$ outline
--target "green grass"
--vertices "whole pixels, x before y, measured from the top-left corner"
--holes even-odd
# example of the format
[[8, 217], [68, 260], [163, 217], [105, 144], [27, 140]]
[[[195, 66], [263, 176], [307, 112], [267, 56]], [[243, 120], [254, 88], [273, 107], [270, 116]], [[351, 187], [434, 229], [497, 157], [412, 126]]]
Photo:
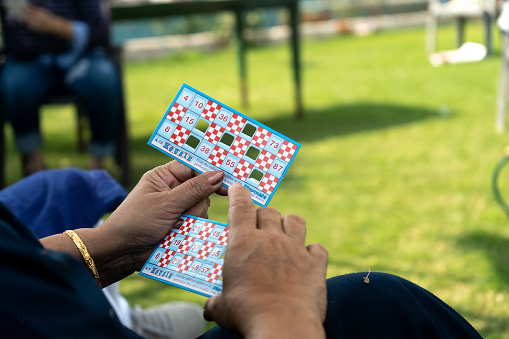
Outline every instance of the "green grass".
[[[330, 250], [328, 276], [366, 270], [389, 272], [411, 280], [431, 291], [464, 315], [485, 338], [509, 338], [509, 230], [507, 218], [494, 201], [490, 185], [492, 172], [508, 141], [508, 134], [498, 135], [493, 131], [498, 77], [500, 66], [499, 54], [480, 63], [432, 68], [424, 55], [424, 30], [414, 29], [381, 33], [365, 37], [337, 37], [303, 43], [303, 71], [305, 118], [299, 122], [294, 119], [292, 76], [289, 66], [290, 54], [286, 45], [250, 50], [248, 57], [250, 107], [243, 109], [240, 105], [235, 52], [233, 48], [206, 54], [192, 52], [149, 62], [133, 62], [126, 65], [125, 73], [135, 182], [146, 171], [166, 161], [168, 157], [145, 144], [182, 83], [188, 84], [302, 143], [302, 148], [271, 203], [282, 212], [302, 215], [308, 221], [308, 242], [320, 242]], [[51, 167], [86, 166], [87, 157], [74, 153], [73, 124], [69, 117], [70, 108], [54, 109], [44, 114], [45, 152]], [[147, 306], [167, 300], [191, 300], [203, 303], [205, 298], [164, 284], [134, 275], [121, 284], [121, 288], [132, 303]], [[209, 214], [211, 219], [226, 222], [227, 199], [214, 196]], [[19, 160], [9, 142], [8, 181], [19, 180]], [[454, 33], [450, 27], [440, 30], [440, 48], [453, 48]], [[479, 26], [472, 26], [467, 35], [472, 41], [481, 41], [482, 32]], [[502, 191], [509, 188], [502, 172]]]

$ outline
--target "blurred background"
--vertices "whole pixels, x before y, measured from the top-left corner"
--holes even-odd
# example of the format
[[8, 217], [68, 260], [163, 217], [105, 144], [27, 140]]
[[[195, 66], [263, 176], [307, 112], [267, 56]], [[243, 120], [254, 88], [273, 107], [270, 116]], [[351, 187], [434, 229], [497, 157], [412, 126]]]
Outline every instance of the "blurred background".
[[[419, 0], [299, 0], [299, 23], [302, 116], [297, 119], [293, 58], [290, 46], [289, 13], [283, 8], [249, 8], [243, 11], [245, 54], [245, 82], [240, 81], [238, 41], [235, 34], [235, 15], [228, 11], [129, 19], [120, 12], [126, 7], [165, 4], [171, 2], [119, 1], [110, 2], [112, 14], [111, 38], [114, 44], [122, 47], [122, 70], [127, 121], [130, 170], [129, 190], [145, 172], [171, 159], [146, 143], [182, 84], [187, 84], [301, 143], [302, 148], [270, 204], [285, 214], [299, 214], [307, 220], [309, 242], [321, 242], [330, 252], [328, 276], [360, 271], [383, 271], [404, 277], [431, 291], [462, 314], [486, 338], [509, 338], [509, 230], [507, 217], [493, 196], [492, 178], [496, 164], [504, 156], [509, 134], [495, 124], [504, 57], [503, 36], [495, 21], [499, 12], [484, 8], [479, 15], [470, 13], [464, 23], [464, 41], [490, 46], [486, 34], [487, 21], [491, 28], [491, 52], [480, 61], [432, 67], [426, 45], [429, 35], [432, 3]], [[43, 106], [44, 153], [49, 168], [87, 167], [87, 155], [76, 151], [74, 105]], [[147, 306], [170, 300], [189, 300], [204, 304], [205, 298], [153, 280], [134, 275], [121, 282], [121, 290], [131, 303]], [[454, 14], [441, 19], [437, 27], [435, 51], [453, 50], [459, 47], [458, 23]], [[10, 126], [5, 124], [5, 169], [7, 186], [21, 179], [21, 166]], [[227, 222], [227, 198], [214, 196], [209, 213], [210, 219]], [[498, 184], [502, 196], [509, 195], [508, 173], [501, 170]], [[106, 166], [113, 177], [120, 178], [121, 170], [113, 161]], [[244, 104], [240, 94], [242, 85], [246, 88], [248, 106]], [[467, 1], [454, 0], [450, 3], [473, 5]], [[483, 6], [485, 1], [474, 1], [475, 5]], [[448, 1], [431, 1], [442, 5]]]

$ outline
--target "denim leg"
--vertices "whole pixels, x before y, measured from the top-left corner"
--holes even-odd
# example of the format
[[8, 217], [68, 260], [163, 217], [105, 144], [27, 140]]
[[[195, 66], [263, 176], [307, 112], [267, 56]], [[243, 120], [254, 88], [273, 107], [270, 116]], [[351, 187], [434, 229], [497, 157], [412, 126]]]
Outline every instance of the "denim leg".
[[41, 64], [37, 61], [18, 61], [8, 57], [0, 75], [0, 88], [1, 106], [5, 119], [10, 122], [14, 131], [16, 143], [19, 151], [23, 154], [29, 153], [41, 147], [42, 139], [40, 129], [39, 108], [45, 97], [53, 84], [54, 79], [50, 68]]
[[95, 155], [101, 157], [111, 155], [114, 151], [114, 144], [116, 129], [116, 123], [119, 112], [121, 96], [120, 93], [120, 81], [118, 72], [115, 66], [104, 53], [95, 51], [86, 55], [75, 65], [67, 72], [65, 79], [65, 85], [69, 87], [78, 97], [82, 103], [88, 116], [91, 130], [91, 135], [90, 152]]

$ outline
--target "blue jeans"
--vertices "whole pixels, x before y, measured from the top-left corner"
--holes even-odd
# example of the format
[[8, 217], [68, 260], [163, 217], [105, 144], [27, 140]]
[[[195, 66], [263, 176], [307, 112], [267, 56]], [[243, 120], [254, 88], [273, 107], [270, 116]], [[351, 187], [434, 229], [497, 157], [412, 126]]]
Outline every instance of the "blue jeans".
[[114, 151], [114, 139], [116, 131], [116, 121], [119, 113], [121, 96], [119, 75], [117, 69], [102, 50], [95, 50], [85, 55], [73, 66], [67, 70], [60, 69], [50, 60], [39, 58], [27, 61], [23, 60], [18, 60], [9, 55], [0, 75], [0, 93], [2, 110], [6, 119], [10, 121], [13, 128], [18, 149], [23, 154], [29, 153], [41, 147], [42, 141], [40, 126], [39, 108], [47, 96], [65, 87], [74, 93], [82, 104], [89, 119], [91, 132], [90, 153], [100, 157], [111, 155]]

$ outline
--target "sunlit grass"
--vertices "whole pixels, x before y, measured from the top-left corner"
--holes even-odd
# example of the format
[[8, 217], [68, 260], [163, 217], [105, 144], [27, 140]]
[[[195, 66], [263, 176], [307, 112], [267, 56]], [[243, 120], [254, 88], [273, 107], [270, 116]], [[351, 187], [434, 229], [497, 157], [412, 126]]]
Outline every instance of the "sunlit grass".
[[[168, 160], [166, 156], [145, 144], [182, 83], [188, 84], [302, 143], [302, 148], [271, 203], [283, 213], [296, 213], [306, 218], [308, 226], [308, 241], [324, 243], [330, 253], [328, 276], [358, 271], [382, 271], [400, 275], [427, 288], [460, 312], [487, 338], [509, 338], [509, 230], [506, 217], [496, 204], [491, 193], [490, 181], [493, 169], [508, 141], [507, 135], [497, 135], [493, 129], [499, 67], [499, 54], [480, 63], [434, 68], [430, 66], [424, 54], [424, 30], [417, 29], [381, 33], [365, 37], [337, 37], [303, 43], [303, 73], [305, 116], [301, 121], [294, 120], [292, 79], [289, 48], [284, 45], [251, 50], [248, 54], [250, 107], [240, 108], [235, 48], [204, 54], [194, 52], [148, 62], [126, 63], [125, 72], [135, 181], [147, 170]], [[45, 112], [46, 155], [51, 166], [86, 166], [86, 155], [75, 155], [73, 133], [62, 132], [62, 121], [69, 120], [69, 108]], [[190, 300], [203, 303], [205, 298], [143, 277], [132, 276], [121, 284], [122, 290], [132, 303], [147, 306], [171, 300]], [[227, 198], [213, 197], [209, 215], [211, 219], [226, 222]], [[19, 163], [10, 143], [8, 173], [10, 183], [19, 178]], [[454, 32], [449, 28], [442, 28], [440, 48], [453, 48]], [[481, 41], [482, 31], [479, 26], [474, 26], [469, 32], [469, 40]], [[74, 129], [72, 121], [64, 123], [66, 129]]]

